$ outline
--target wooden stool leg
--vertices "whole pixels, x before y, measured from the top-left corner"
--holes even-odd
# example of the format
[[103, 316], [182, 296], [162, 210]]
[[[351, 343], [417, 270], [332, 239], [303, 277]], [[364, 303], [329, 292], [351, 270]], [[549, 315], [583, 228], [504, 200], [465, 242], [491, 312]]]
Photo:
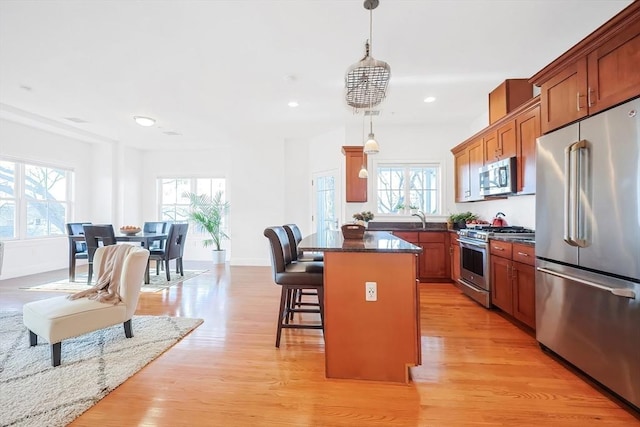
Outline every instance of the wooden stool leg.
[[324, 297], [323, 288], [319, 287], [317, 290], [319, 308], [320, 312], [321, 324], [323, 332], [324, 330]]

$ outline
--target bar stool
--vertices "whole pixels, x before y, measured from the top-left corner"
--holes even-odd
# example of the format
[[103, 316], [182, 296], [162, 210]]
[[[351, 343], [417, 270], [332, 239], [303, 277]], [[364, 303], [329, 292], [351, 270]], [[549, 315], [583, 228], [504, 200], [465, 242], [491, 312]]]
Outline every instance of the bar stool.
[[[275, 346], [279, 348], [282, 328], [305, 329], [323, 329], [324, 306], [323, 301], [323, 264], [316, 262], [292, 262], [289, 239], [284, 228], [279, 226], [265, 228], [264, 235], [268, 238], [270, 245], [273, 277], [275, 283], [281, 286], [281, 296], [278, 317], [278, 322]], [[318, 308], [302, 308], [291, 303], [295, 292], [303, 289], [312, 289], [316, 291], [318, 300]], [[292, 323], [292, 316], [296, 313], [320, 313], [320, 324], [314, 324]]]

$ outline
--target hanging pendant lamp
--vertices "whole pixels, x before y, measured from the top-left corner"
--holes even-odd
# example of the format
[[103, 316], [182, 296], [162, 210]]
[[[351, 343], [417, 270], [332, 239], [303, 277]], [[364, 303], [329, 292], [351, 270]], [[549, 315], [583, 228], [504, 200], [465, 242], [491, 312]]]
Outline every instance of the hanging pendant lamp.
[[368, 155], [373, 155], [379, 153], [379, 145], [375, 138], [373, 131], [372, 124], [372, 117], [370, 113], [370, 132], [368, 136], [368, 138], [364, 146], [364, 153]]
[[346, 98], [347, 104], [357, 110], [372, 106], [376, 106], [382, 102], [386, 96], [386, 91], [390, 77], [390, 67], [386, 62], [374, 59], [371, 55], [372, 39], [372, 10], [376, 8], [379, 4], [379, 0], [364, 0], [364, 8], [370, 11], [370, 30], [369, 39], [365, 44], [365, 55], [363, 59], [349, 67], [345, 76]]

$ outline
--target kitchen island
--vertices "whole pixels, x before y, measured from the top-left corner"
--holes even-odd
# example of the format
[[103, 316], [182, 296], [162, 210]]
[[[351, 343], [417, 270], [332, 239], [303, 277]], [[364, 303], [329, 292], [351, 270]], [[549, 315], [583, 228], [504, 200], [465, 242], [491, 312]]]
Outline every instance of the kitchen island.
[[418, 256], [422, 249], [389, 233], [380, 231], [367, 231], [362, 239], [343, 239], [341, 231], [329, 231], [321, 234], [314, 234], [303, 239], [298, 246], [299, 250], [324, 252], [324, 308], [325, 365], [327, 378], [358, 379], [405, 383], [410, 381], [409, 367], [419, 365], [421, 361], [418, 281], [416, 277]]

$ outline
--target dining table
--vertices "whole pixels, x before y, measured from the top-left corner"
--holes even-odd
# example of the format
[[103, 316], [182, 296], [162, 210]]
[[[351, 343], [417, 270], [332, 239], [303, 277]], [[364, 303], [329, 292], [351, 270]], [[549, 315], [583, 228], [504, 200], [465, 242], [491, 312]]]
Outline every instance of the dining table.
[[[141, 246], [147, 249], [150, 248], [154, 241], [161, 240], [159, 241], [164, 241], [168, 238], [168, 233], [159, 233], [142, 232], [134, 234], [119, 234], [115, 236], [117, 242], [125, 242], [129, 243], [134, 242], [140, 243]], [[82, 242], [86, 240], [84, 234], [77, 234], [75, 235], [67, 235], [70, 241], [69, 248], [69, 277], [75, 277], [75, 245], [71, 242]], [[145, 284], [149, 283], [148, 275], [145, 275]]]

